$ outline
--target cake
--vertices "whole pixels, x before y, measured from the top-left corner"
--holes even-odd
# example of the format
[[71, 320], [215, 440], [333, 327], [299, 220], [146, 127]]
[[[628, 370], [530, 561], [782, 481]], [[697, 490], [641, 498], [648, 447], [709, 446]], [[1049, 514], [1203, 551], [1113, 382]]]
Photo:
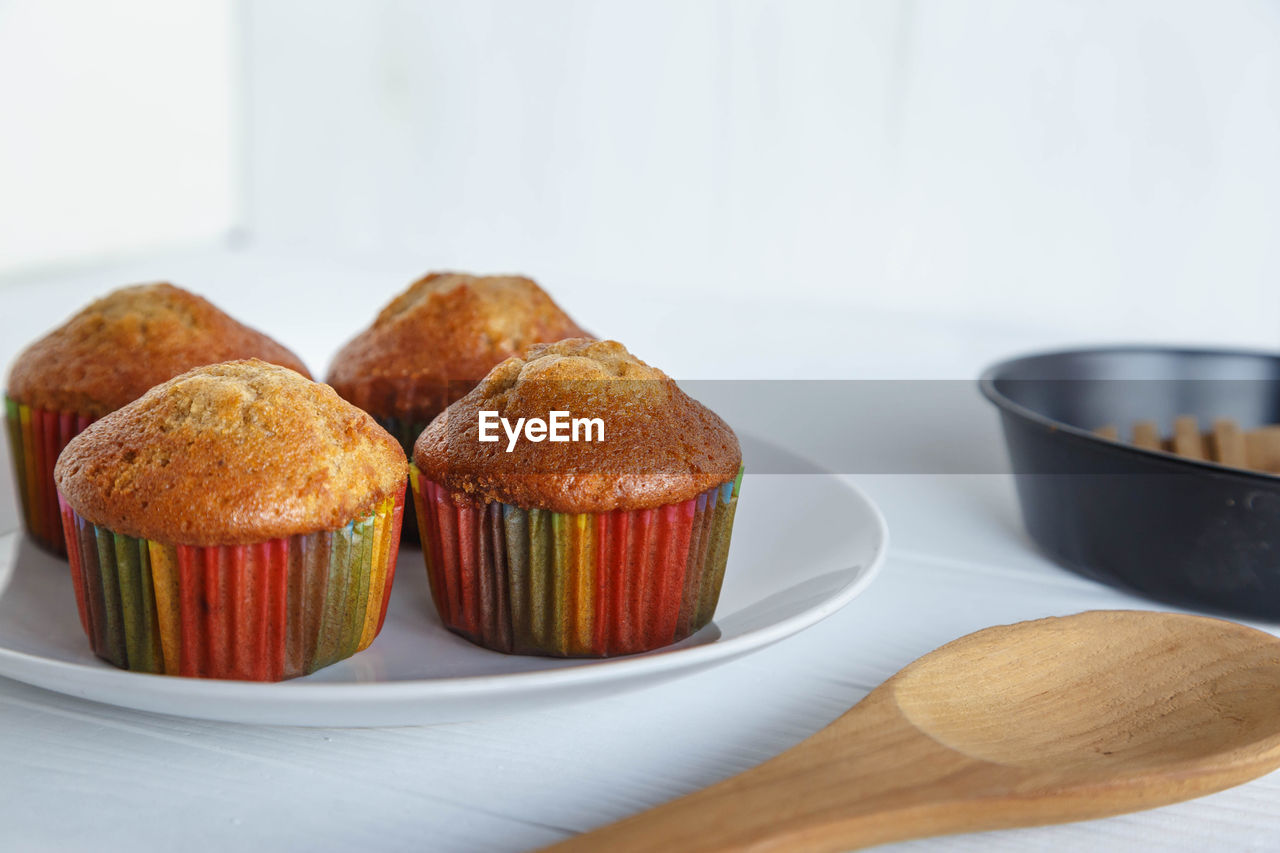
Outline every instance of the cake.
[[137, 400], [97, 420], [69, 443], [56, 464], [55, 476], [81, 621], [95, 653], [117, 666], [136, 671], [216, 678], [275, 680], [306, 674], [367, 647], [381, 628], [393, 579], [407, 472], [403, 450], [368, 415], [340, 399], [332, 390], [291, 370], [254, 359], [200, 367], [154, 387]]
[[63, 539], [52, 475], [53, 464], [68, 441], [94, 420], [137, 399], [151, 387], [197, 366], [254, 356], [306, 374], [306, 368], [293, 353], [264, 334], [245, 327], [201, 297], [166, 283], [121, 288], [91, 303], [59, 327], [26, 348], [13, 363], [6, 390], [7, 425], [25, 523], [30, 533], [46, 547], [61, 552]]
[[[480, 384], [432, 421], [415, 443], [411, 479], [433, 598], [443, 623], [451, 630], [485, 647], [504, 652], [558, 656], [607, 656], [651, 650], [685, 638], [711, 621], [721, 588], [741, 480], [742, 454], [735, 434], [721, 418], [685, 394], [669, 376], [634, 357], [619, 343], [578, 338], [532, 347], [523, 358], [510, 358], [495, 367]], [[568, 440], [552, 441], [548, 429], [529, 430], [534, 420], [557, 420]], [[492, 441], [494, 421], [505, 423]], [[573, 436], [574, 420], [586, 427]]]
[[[383, 308], [372, 324], [343, 347], [334, 358], [326, 381], [344, 398], [376, 417], [377, 421], [400, 440], [407, 454], [421, 431], [446, 406], [467, 392], [499, 362], [522, 353], [532, 344], [586, 335], [532, 279], [515, 276], [475, 276], [457, 273], [432, 273], [417, 281]], [[406, 535], [413, 539], [416, 533], [410, 525]]]

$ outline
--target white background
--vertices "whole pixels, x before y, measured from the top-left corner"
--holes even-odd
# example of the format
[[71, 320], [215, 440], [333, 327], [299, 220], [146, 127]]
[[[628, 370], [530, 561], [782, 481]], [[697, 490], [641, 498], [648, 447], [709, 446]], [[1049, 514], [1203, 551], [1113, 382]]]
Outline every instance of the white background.
[[1270, 2], [839, 2], [835, 0], [624, 2], [204, 0], [0, 1], [0, 277], [29, 282], [44, 269], [157, 246], [226, 240], [329, 257], [403, 259], [406, 278], [433, 267], [526, 271], [555, 291], [559, 279], [589, 280], [632, 299], [696, 290], [732, 296], [887, 308], [1074, 330], [1079, 338], [1202, 340], [1274, 345], [1280, 337], [1280, 248], [1280, 6]]
[[124, 0], [110, 3], [21, 0], [0, 0], [0, 271], [7, 282], [28, 279], [42, 270], [159, 246], [224, 239], [239, 215], [234, 138], [241, 124], [234, 110], [235, 35], [229, 2], [168, 2], [164, 0]]

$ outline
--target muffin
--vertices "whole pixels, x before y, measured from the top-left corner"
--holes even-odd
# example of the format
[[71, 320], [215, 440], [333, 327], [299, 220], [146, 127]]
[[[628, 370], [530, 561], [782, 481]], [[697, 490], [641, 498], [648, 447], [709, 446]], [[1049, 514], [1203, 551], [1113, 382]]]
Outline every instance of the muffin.
[[406, 459], [398, 443], [366, 414], [340, 399], [332, 390], [293, 371], [254, 359], [200, 367], [157, 386], [135, 401], [93, 423], [66, 446], [54, 470], [80, 618], [94, 653], [119, 667], [135, 671], [200, 677], [270, 681], [307, 674], [367, 647], [381, 628], [394, 575], [407, 473]]
[[[742, 455], [736, 436], [723, 420], [681, 391], [672, 379], [629, 354], [618, 342], [574, 339], [532, 347], [524, 358], [510, 358], [493, 369], [480, 384], [432, 421], [416, 442], [410, 474], [432, 594], [442, 620], [449, 629], [482, 646], [507, 653], [599, 657], [647, 651], [682, 639], [709, 623], [719, 598], [741, 479]], [[553, 440], [556, 411], [569, 440]], [[534, 417], [553, 425], [550, 431], [532, 428]], [[508, 420], [493, 441], [495, 417]], [[564, 425], [566, 416], [583, 422], [584, 429]]]
[[[480, 277], [455, 273], [433, 273], [414, 283], [381, 311], [372, 325], [349, 342], [335, 356], [327, 380], [343, 398], [365, 410], [400, 441], [406, 452], [411, 454], [414, 441], [427, 424], [449, 404], [470, 390], [500, 361], [521, 354], [532, 344], [586, 335], [537, 284], [527, 278], [511, 276]], [[411, 515], [405, 537], [417, 539]]]
[[10, 371], [5, 399], [9, 438], [26, 528], [37, 541], [57, 552], [63, 552], [63, 536], [52, 476], [55, 460], [68, 441], [94, 420], [138, 398], [151, 387], [195, 367], [240, 358], [258, 357], [308, 375], [304, 366], [293, 353], [266, 336], [239, 323], [200, 297], [166, 283], [121, 288], [91, 303], [64, 324], [22, 351]]

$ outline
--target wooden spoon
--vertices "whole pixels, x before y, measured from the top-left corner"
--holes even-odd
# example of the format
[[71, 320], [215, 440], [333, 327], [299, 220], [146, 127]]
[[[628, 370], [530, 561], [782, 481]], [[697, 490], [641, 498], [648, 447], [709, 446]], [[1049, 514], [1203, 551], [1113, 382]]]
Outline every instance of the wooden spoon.
[[1280, 639], [1231, 622], [1195, 616], [1135, 611], [1093, 611], [986, 629], [949, 643], [907, 666], [822, 731], [766, 763], [699, 792], [555, 846], [556, 851], [593, 850], [621, 851], [840, 850], [942, 834], [1084, 820], [1182, 801], [1245, 782], [1280, 767]]

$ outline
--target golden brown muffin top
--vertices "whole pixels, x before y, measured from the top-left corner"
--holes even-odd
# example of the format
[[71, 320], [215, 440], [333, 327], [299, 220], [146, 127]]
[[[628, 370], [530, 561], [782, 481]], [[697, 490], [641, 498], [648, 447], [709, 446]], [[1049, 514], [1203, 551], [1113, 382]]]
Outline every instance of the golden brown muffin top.
[[260, 358], [310, 376], [296, 355], [267, 336], [237, 322], [203, 298], [167, 283], [120, 288], [92, 302], [61, 326], [28, 347], [18, 357], [10, 373], [7, 392], [10, 397], [32, 407], [99, 417], [138, 398], [149, 388], [195, 367], [242, 358]]
[[588, 335], [531, 279], [514, 276], [481, 277], [457, 273], [432, 273], [416, 282], [384, 308], [371, 326], [344, 346], [333, 361], [327, 381], [347, 400], [378, 416], [427, 421], [469, 390], [499, 362], [522, 353], [532, 344]]
[[[735, 478], [741, 466], [741, 451], [735, 433], [718, 416], [682, 392], [672, 378], [632, 356], [620, 343], [577, 338], [531, 348], [525, 358], [510, 358], [495, 367], [476, 388], [446, 409], [417, 439], [412, 459], [425, 477], [444, 486], [462, 500], [491, 501], [568, 513], [642, 509], [683, 501]], [[579, 418], [601, 418], [605, 441], [533, 442], [522, 436], [511, 449], [505, 427], [498, 427], [498, 442], [480, 442], [480, 411], [496, 411], [513, 426], [520, 417], [549, 419], [551, 410], [566, 411]]]
[[402, 488], [407, 474], [406, 458], [398, 443], [367, 414], [340, 399], [332, 389], [288, 369], [254, 359], [200, 367], [153, 388], [137, 400], [95, 422], [70, 442], [57, 461], [54, 478], [67, 503], [83, 518], [118, 533], [171, 544], [201, 545], [245, 544], [339, 528], [374, 511], [378, 503]]

